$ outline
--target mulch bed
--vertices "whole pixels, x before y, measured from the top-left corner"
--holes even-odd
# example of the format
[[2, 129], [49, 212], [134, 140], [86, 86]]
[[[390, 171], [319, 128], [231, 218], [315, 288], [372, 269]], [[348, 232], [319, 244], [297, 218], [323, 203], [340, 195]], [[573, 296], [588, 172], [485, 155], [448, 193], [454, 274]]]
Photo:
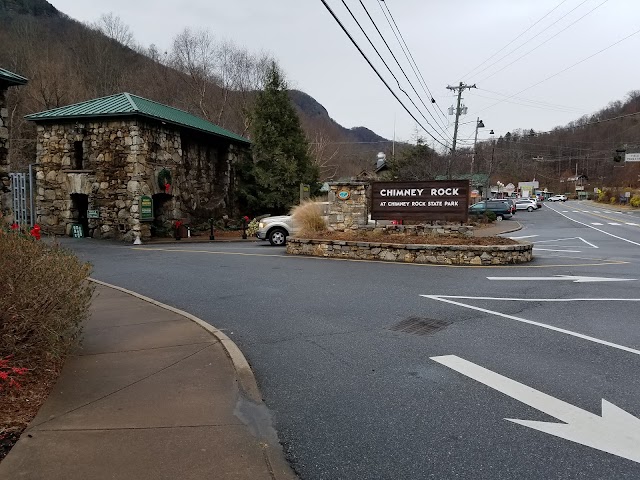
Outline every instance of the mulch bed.
[[478, 245], [482, 246], [495, 245], [515, 245], [519, 242], [508, 238], [498, 237], [479, 237], [436, 235], [419, 236], [415, 235], [391, 234], [382, 234], [363, 231], [350, 232], [327, 232], [299, 235], [298, 238], [303, 238], [323, 240], [335, 240], [382, 243], [409, 244], [455, 245]]
[[44, 366], [40, 368], [29, 370], [27, 374], [18, 378], [20, 389], [13, 388], [0, 392], [0, 463], [15, 444], [24, 430], [36, 415], [40, 407], [48, 396], [59, 376], [64, 361], [50, 359], [37, 363]]

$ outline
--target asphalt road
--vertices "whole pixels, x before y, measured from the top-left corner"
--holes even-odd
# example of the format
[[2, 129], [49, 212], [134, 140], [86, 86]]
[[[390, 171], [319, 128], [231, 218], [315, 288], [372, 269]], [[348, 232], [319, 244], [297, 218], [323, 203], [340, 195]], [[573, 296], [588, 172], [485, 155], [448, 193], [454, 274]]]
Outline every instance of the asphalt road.
[[[535, 262], [521, 267], [445, 267], [287, 257], [282, 249], [260, 244], [194, 244], [134, 247], [90, 240], [69, 240], [64, 242], [94, 264], [94, 277], [130, 289], [189, 311], [222, 329], [239, 345], [253, 367], [290, 461], [303, 479], [640, 479], [640, 427], [640, 380], [640, 218], [582, 202], [547, 204], [537, 212], [518, 212], [516, 218], [525, 228], [509, 235], [535, 242]], [[584, 277], [615, 278], [627, 281], [585, 281]], [[604, 399], [627, 413], [605, 403], [605, 420], [599, 420]]]

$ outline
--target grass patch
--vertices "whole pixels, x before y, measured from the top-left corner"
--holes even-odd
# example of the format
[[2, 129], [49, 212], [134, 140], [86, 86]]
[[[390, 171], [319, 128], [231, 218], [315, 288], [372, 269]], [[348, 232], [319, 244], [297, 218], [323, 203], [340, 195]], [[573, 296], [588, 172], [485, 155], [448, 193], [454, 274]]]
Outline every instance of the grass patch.
[[294, 207], [291, 211], [291, 215], [294, 223], [298, 229], [298, 235], [304, 236], [317, 234], [326, 230], [327, 226], [325, 219], [323, 216], [323, 207], [320, 203], [309, 200], [303, 202], [299, 205]]

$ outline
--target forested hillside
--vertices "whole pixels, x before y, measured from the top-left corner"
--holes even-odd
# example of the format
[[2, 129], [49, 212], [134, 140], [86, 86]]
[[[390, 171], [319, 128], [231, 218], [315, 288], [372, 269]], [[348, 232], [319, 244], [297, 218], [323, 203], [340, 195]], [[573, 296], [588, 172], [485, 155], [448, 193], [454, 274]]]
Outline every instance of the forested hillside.
[[[266, 66], [275, 59], [263, 54], [256, 54], [227, 41], [216, 41], [209, 32], [185, 29], [173, 39], [168, 51], [160, 51], [155, 45], [143, 46], [136, 43], [135, 34], [119, 17], [108, 14], [87, 25], [73, 20], [43, 0], [0, 0], [0, 66], [29, 78], [28, 86], [10, 89], [11, 157], [15, 169], [23, 167], [35, 159], [35, 126], [22, 118], [27, 114], [93, 98], [126, 91], [192, 112], [241, 135], [249, 136], [250, 114], [257, 90], [261, 90]], [[354, 175], [374, 165], [376, 152], [390, 145], [384, 139], [363, 127], [350, 130], [339, 125], [317, 101], [300, 91], [290, 91], [290, 97], [296, 107], [309, 142], [310, 153], [320, 168], [322, 180]]]

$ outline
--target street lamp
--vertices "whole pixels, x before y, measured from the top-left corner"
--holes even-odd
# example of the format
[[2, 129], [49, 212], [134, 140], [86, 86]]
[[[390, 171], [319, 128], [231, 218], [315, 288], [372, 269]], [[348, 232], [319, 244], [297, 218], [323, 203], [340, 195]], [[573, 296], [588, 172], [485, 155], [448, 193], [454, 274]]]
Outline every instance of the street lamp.
[[473, 167], [475, 159], [476, 153], [476, 146], [478, 134], [478, 129], [480, 128], [484, 128], [485, 126], [481, 119], [477, 118], [475, 133], [474, 145], [471, 163], [470, 171], [470, 175], [473, 175]]
[[495, 146], [494, 131], [492, 128], [489, 133], [491, 137], [492, 147], [491, 161], [490, 162], [488, 176], [487, 181], [486, 198], [489, 199], [490, 193], [490, 180], [494, 158]]

